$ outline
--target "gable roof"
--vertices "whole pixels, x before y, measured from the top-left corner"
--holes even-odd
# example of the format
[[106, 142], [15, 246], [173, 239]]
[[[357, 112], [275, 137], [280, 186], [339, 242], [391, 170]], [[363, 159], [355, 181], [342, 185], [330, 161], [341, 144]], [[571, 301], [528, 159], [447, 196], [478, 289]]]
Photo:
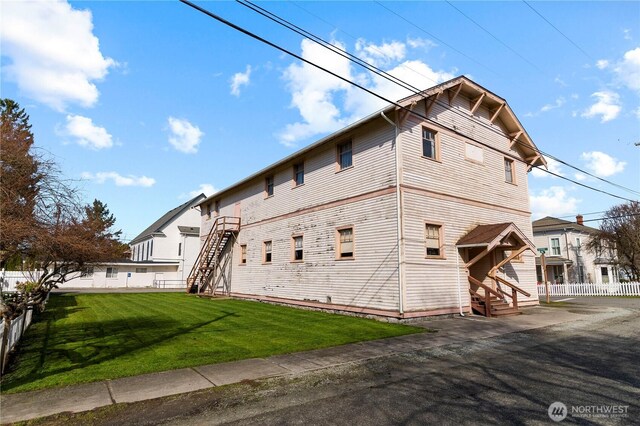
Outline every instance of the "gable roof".
[[[527, 163], [533, 166], [539, 165], [546, 166], [546, 162], [529, 136], [505, 100], [496, 95], [464, 76], [459, 76], [423, 91], [418, 94], [402, 99], [396, 102], [404, 107], [410, 107], [420, 100], [433, 96], [437, 96], [450, 89], [455, 92], [460, 93], [473, 99], [473, 96], [482, 96], [480, 103], [488, 107], [490, 111], [495, 108], [496, 117], [500, 118], [512, 138], [517, 141], [513, 143]], [[379, 119], [382, 113], [387, 113], [400, 109], [395, 104], [391, 104], [323, 138], [262, 169], [202, 200], [199, 204], [204, 204], [219, 198], [224, 194], [254, 179], [267, 174], [279, 167], [295, 160], [315, 149], [347, 134], [353, 130], [375, 119]]]
[[410, 96], [399, 101], [403, 106], [414, 104], [420, 100], [430, 98], [436, 100], [447, 90], [449, 105], [459, 93], [478, 103], [477, 107], [483, 105], [496, 117], [491, 120], [500, 119], [512, 141], [512, 147], [518, 151], [526, 162], [532, 166], [546, 166], [546, 161], [508, 104], [506, 100], [502, 98], [464, 76], [459, 76], [430, 88], [418, 94]]
[[579, 224], [575, 222], [565, 220], [548, 216], [532, 222], [533, 232], [552, 231], [568, 229], [572, 229], [588, 233], [594, 233], [598, 231], [597, 229], [584, 225]]
[[524, 245], [533, 251], [535, 246], [531, 242], [513, 222], [495, 224], [479, 225], [470, 231], [456, 243], [456, 248], [486, 247], [489, 251], [499, 246], [510, 236], [515, 236]]
[[166, 225], [189, 208], [199, 204], [202, 200], [206, 198], [204, 194], [200, 194], [192, 199], [167, 212], [138, 235], [134, 239], [130, 241], [129, 245], [133, 245], [154, 235], [164, 235], [162, 231]]

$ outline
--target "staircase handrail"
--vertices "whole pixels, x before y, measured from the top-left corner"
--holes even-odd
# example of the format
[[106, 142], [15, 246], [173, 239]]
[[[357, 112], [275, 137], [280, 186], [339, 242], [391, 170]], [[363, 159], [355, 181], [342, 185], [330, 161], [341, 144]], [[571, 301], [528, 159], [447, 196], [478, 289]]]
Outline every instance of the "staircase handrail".
[[469, 282], [473, 284], [477, 285], [481, 287], [487, 292], [494, 295], [499, 298], [504, 300], [504, 296], [496, 291], [490, 287], [484, 284], [475, 278], [471, 276], [468, 276]]
[[531, 294], [525, 291], [517, 286], [502, 278], [498, 276], [494, 276], [493, 279], [500, 282], [504, 284], [527, 297], [531, 297]]
[[[228, 230], [237, 232], [240, 230], [241, 218], [228, 216], [220, 216], [215, 219], [202, 245], [198, 255], [188, 276], [187, 281], [187, 290], [188, 292], [195, 282], [193, 282], [197, 276], [198, 270], [200, 269], [203, 256], [208, 255], [208, 251], [207, 248], [217, 233], [221, 231], [223, 233]], [[230, 226], [227, 228], [227, 224]], [[217, 251], [218, 247], [215, 248]]]

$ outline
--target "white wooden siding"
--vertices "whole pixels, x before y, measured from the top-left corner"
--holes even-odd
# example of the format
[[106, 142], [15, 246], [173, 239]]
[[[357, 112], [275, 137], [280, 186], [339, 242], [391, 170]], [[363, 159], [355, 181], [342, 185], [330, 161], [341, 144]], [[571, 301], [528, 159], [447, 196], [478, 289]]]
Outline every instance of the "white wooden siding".
[[[267, 175], [261, 176], [234, 191], [222, 195], [220, 215], [234, 216], [235, 203], [240, 202], [241, 210], [242, 224], [249, 224], [282, 215], [302, 209], [315, 206], [385, 188], [395, 186], [394, 152], [391, 141], [394, 135], [394, 128], [381, 119], [360, 128], [350, 137], [343, 137], [336, 140], [337, 143], [352, 139], [353, 167], [336, 173], [336, 152], [335, 143], [327, 143], [314, 152], [310, 152], [304, 159], [305, 176], [304, 185], [293, 188], [292, 183], [293, 164], [300, 162], [300, 159], [292, 160], [291, 164], [281, 167], [273, 172], [275, 179], [274, 196], [264, 199], [264, 180]], [[201, 235], [205, 235], [216, 217], [212, 214], [212, 220], [207, 220], [206, 209], [203, 209], [202, 216]]]
[[[395, 200], [395, 193], [385, 195], [258, 225], [243, 228], [239, 234], [234, 255], [231, 291], [237, 293], [283, 298], [398, 311], [398, 297]], [[336, 260], [336, 228], [353, 225], [355, 250], [353, 260]], [[292, 235], [303, 235], [304, 259], [302, 263], [292, 262]], [[272, 264], [262, 264], [263, 241], [272, 241]], [[240, 266], [238, 246], [242, 244], [247, 244], [247, 263]]]
[[[488, 207], [473, 206], [450, 200], [439, 200], [423, 195], [405, 192], [403, 196], [406, 264], [406, 311], [425, 310], [458, 306], [458, 296], [456, 259], [459, 255], [455, 245], [460, 238], [478, 225], [506, 222], [514, 222], [528, 238], [532, 238], [531, 224], [529, 216], [525, 214], [500, 212]], [[534, 254], [528, 251], [523, 254], [524, 263], [512, 263], [516, 275], [506, 277], [512, 282], [532, 294], [531, 298], [519, 297], [519, 301], [528, 300], [537, 302], [537, 296]], [[444, 251], [445, 259], [425, 259], [424, 221], [444, 224]], [[469, 305], [468, 283], [463, 261], [460, 257], [460, 277], [463, 305]]]

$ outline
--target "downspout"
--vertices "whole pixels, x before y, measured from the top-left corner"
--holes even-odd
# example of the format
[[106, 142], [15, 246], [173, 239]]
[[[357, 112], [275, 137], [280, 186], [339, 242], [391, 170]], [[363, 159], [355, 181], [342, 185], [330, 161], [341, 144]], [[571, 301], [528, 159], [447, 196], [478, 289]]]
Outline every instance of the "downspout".
[[460, 316], [464, 317], [465, 316], [463, 312], [462, 304], [461, 289], [460, 270], [459, 261], [460, 256], [459, 249], [456, 255], [457, 284], [458, 290], [458, 294], [459, 308]]
[[401, 205], [400, 180], [401, 176], [400, 172], [400, 168], [398, 140], [398, 126], [385, 115], [383, 110], [381, 113], [381, 117], [394, 127], [394, 141], [393, 141], [395, 157], [396, 187], [397, 231], [398, 259], [398, 284], [399, 306], [399, 314], [404, 315], [404, 282], [405, 276], [403, 262], [404, 257], [403, 240], [403, 229]]

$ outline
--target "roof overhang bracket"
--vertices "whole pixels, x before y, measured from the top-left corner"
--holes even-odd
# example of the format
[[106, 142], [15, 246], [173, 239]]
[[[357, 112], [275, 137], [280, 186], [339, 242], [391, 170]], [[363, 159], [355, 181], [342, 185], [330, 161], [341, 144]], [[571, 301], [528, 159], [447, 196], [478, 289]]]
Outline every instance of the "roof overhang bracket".
[[493, 124], [496, 119], [497, 118], [504, 107], [505, 105], [505, 103], [501, 103], [495, 111], [494, 111], [490, 120], [491, 124]]
[[463, 86], [463, 82], [462, 82], [455, 86], [456, 88], [454, 92], [452, 92], [453, 87], [449, 88], [448, 91], [448, 96], [449, 106], [451, 106], [453, 102], [456, 98], [460, 92]]
[[471, 115], [473, 115], [475, 113], [482, 103], [483, 100], [486, 95], [486, 92], [483, 92], [479, 97], [471, 101], [474, 102], [474, 105], [471, 110]]
[[402, 127], [411, 113], [413, 109], [417, 104], [418, 103], [414, 100], [411, 104], [408, 109], [404, 108], [400, 113], [399, 120], [399, 127]]
[[435, 103], [437, 102], [442, 92], [438, 92], [434, 95], [432, 95], [424, 98], [425, 106], [425, 116], [428, 116]]
[[509, 134], [509, 135], [512, 139], [511, 138], [510, 148], [513, 149], [514, 145], [516, 145], [519, 141], [518, 142], [519, 137], [523, 134], [523, 131], [521, 129], [520, 131], [512, 133]]

